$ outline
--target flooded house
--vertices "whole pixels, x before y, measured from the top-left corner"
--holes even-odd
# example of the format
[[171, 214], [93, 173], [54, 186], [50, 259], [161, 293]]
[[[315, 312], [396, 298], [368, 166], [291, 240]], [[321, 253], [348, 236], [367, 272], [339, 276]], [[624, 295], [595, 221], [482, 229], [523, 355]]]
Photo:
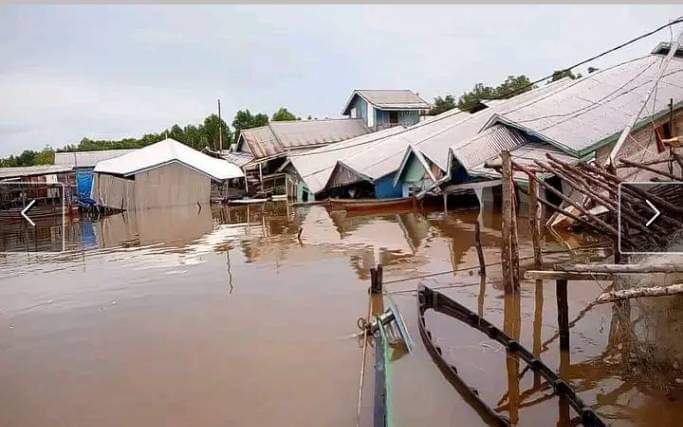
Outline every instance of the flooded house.
[[121, 156], [136, 150], [134, 149], [117, 149], [115, 150], [75, 151], [73, 152], [55, 152], [54, 163], [56, 165], [71, 167], [75, 174], [76, 186], [76, 193], [81, 200], [90, 199], [95, 165], [99, 162]]
[[32, 202], [32, 214], [34, 218], [54, 216], [61, 216], [63, 209], [62, 202], [68, 209], [74, 198], [76, 187], [75, 174], [70, 166], [56, 165], [40, 165], [36, 166], [0, 168], [0, 220], [22, 220], [20, 212]]
[[224, 160], [211, 157], [169, 138], [116, 158], [98, 162], [94, 169], [94, 179], [92, 189], [92, 198], [99, 205], [107, 208], [119, 210], [138, 210], [176, 206], [209, 204], [212, 194], [229, 192], [231, 188], [235, 188], [235, 182], [244, 181], [244, 174], [239, 167]]
[[[547, 153], [567, 162], [606, 161], [622, 131], [637, 113], [648, 90], [655, 84], [659, 71], [658, 64], [666, 53], [659, 49], [650, 54], [599, 70], [576, 80], [565, 79], [493, 105], [485, 110], [470, 116], [470, 124], [463, 123], [457, 137], [449, 138], [450, 132], [446, 132], [426, 143], [409, 147], [402, 164], [396, 175], [397, 184], [414, 189], [414, 195], [439, 185], [444, 194], [459, 194], [477, 187], [495, 186], [500, 175], [486, 165], [496, 161], [503, 150], [508, 150], [515, 161], [523, 165], [535, 165], [535, 161], [547, 161]], [[676, 55], [659, 84], [656, 98], [648, 104], [646, 117], [638, 122], [631, 137], [623, 146], [620, 157], [655, 158], [668, 150], [664, 143], [679, 134], [680, 103], [683, 99], [683, 61]], [[556, 177], [546, 177], [565, 193], [570, 193], [572, 189]], [[433, 172], [436, 165], [444, 177], [440, 179]], [[516, 177], [523, 185], [526, 179], [524, 173]]]
[[283, 195], [293, 194], [297, 186], [281, 169], [290, 154], [309, 150], [362, 135], [372, 132], [362, 119], [323, 119], [316, 120], [274, 121], [265, 126], [241, 130], [234, 151], [224, 158], [230, 161], [237, 161], [245, 171], [248, 191], [253, 194], [260, 192], [270, 195]]
[[341, 113], [353, 119], [362, 118], [368, 127], [376, 131], [395, 126], [408, 126], [418, 123], [430, 108], [430, 104], [423, 99], [416, 93], [410, 90], [355, 90], [350, 97]]

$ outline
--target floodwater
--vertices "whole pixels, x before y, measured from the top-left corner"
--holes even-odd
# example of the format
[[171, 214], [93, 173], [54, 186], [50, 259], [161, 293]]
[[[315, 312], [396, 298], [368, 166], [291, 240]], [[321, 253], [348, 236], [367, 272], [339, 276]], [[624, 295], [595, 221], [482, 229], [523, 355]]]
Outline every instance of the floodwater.
[[[524, 282], [519, 294], [505, 297], [496, 266], [489, 266], [484, 283], [475, 271], [463, 269], [478, 265], [473, 232], [478, 212], [409, 212], [350, 217], [318, 206], [291, 208], [282, 203], [237, 208], [222, 206], [127, 213], [96, 219], [71, 220], [63, 230], [60, 224], [40, 224], [37, 229], [0, 224], [0, 251], [18, 251], [0, 254], [0, 426], [352, 426], [357, 424], [356, 413], [363, 348], [356, 324], [368, 311], [369, 268], [380, 262], [384, 265], [385, 307], [392, 301], [401, 309], [415, 344], [413, 353], [392, 352], [389, 383], [393, 426], [484, 425], [479, 415], [448, 383], [425, 350], [418, 331], [415, 289], [419, 283], [435, 287], [506, 330], [574, 385], [582, 399], [612, 425], [675, 425], [683, 416], [683, 381], [680, 338], [683, 321], [681, 298], [662, 298], [653, 310], [650, 302], [585, 307], [610, 283], [569, 282], [570, 352], [559, 352], [554, 282]], [[571, 425], [576, 414], [540, 378], [495, 343], [456, 320], [428, 312], [427, 322], [445, 357], [490, 405], [518, 425]], [[487, 264], [499, 261], [499, 216], [483, 213], [482, 240]], [[374, 348], [368, 352], [360, 425], [372, 425]], [[547, 262], [568, 262], [569, 254], [558, 252], [569, 244], [596, 244], [588, 238], [567, 242], [546, 235]], [[522, 219], [519, 254], [524, 259], [531, 253]], [[26, 252], [26, 247], [46, 251], [60, 247], [62, 235], [66, 238], [67, 253]], [[416, 280], [401, 280], [455, 269], [463, 270]]]

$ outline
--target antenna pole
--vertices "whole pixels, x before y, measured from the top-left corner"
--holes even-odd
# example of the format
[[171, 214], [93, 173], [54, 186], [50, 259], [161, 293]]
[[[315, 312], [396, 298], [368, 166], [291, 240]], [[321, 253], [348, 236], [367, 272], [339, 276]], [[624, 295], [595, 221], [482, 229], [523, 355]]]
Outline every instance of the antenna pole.
[[223, 149], [222, 130], [221, 109], [220, 99], [217, 100], [218, 104], [218, 108], [219, 128], [219, 153], [222, 153]]

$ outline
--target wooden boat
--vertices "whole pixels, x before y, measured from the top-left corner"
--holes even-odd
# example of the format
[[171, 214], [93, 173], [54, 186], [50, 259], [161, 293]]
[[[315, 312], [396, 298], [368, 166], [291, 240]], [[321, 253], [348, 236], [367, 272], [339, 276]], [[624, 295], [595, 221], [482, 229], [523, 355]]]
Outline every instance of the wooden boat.
[[403, 198], [377, 199], [341, 199], [333, 198], [329, 199], [330, 207], [334, 210], [345, 210], [351, 212], [361, 211], [366, 212], [400, 210], [410, 210], [417, 206], [417, 201], [411, 197], [407, 197]]

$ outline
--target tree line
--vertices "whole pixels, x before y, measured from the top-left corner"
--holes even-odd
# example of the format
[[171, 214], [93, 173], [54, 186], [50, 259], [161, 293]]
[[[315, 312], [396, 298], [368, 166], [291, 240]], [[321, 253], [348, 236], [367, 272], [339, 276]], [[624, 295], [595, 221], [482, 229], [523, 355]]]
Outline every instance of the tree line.
[[[159, 132], [146, 134], [139, 138], [126, 138], [118, 140], [94, 140], [86, 137], [76, 144], [70, 144], [56, 151], [85, 151], [136, 148], [140, 148], [168, 138], [172, 138], [198, 150], [207, 148], [215, 150], [219, 148], [220, 134], [222, 134], [223, 148], [226, 149], [235, 142], [241, 130], [263, 126], [272, 121], [301, 120], [284, 107], [280, 107], [271, 117], [263, 113], [252, 114], [248, 109], [237, 111], [230, 126], [215, 114], [208, 115], [200, 125], [189, 124], [183, 127], [176, 124], [170, 128]], [[456, 108], [466, 111], [473, 111], [482, 100], [506, 99], [535, 88], [528, 77], [524, 75], [510, 75], [500, 85], [493, 87], [478, 82], [472, 89], [461, 94], [457, 100], [453, 95], [439, 96], [435, 97], [429, 115], [435, 115]], [[54, 164], [54, 150], [48, 146], [39, 151], [26, 150], [17, 156], [12, 155], [0, 160], [0, 167], [26, 166], [46, 164]], [[581, 78], [581, 74], [575, 75], [570, 71], [556, 71], [548, 83], [567, 77], [572, 79]]]
[[[167, 138], [172, 138], [193, 148], [199, 150], [207, 148], [218, 151], [220, 138], [222, 134], [223, 148], [227, 149], [238, 137], [240, 130], [262, 126], [272, 121], [301, 120], [284, 107], [280, 107], [270, 118], [265, 114], [261, 113], [253, 114], [247, 109], [238, 111], [234, 116], [231, 127], [221, 118], [214, 114], [209, 115], [198, 125], [189, 124], [182, 127], [176, 124], [157, 133], [150, 133], [138, 138], [125, 138], [117, 140], [112, 140], [83, 138], [76, 144], [69, 144], [55, 151], [62, 152], [140, 148], [160, 141]], [[55, 150], [51, 147], [47, 146], [41, 150], [25, 150], [19, 155], [11, 155], [5, 158], [0, 158], [0, 167], [14, 167], [53, 164]]]
[[[535, 88], [528, 77], [524, 75], [515, 76], [510, 74], [500, 85], [495, 87], [487, 86], [482, 83], [477, 83], [471, 91], [466, 91], [456, 100], [454, 96], [449, 94], [443, 97], [439, 96], [435, 98], [432, 107], [429, 112], [430, 115], [437, 115], [455, 108], [465, 111], [472, 111], [477, 108], [480, 102], [485, 100], [500, 99], [507, 99]], [[573, 79], [580, 78], [581, 74], [574, 75], [571, 70], [554, 72], [551, 79], [546, 82], [548, 84], [566, 77]]]

